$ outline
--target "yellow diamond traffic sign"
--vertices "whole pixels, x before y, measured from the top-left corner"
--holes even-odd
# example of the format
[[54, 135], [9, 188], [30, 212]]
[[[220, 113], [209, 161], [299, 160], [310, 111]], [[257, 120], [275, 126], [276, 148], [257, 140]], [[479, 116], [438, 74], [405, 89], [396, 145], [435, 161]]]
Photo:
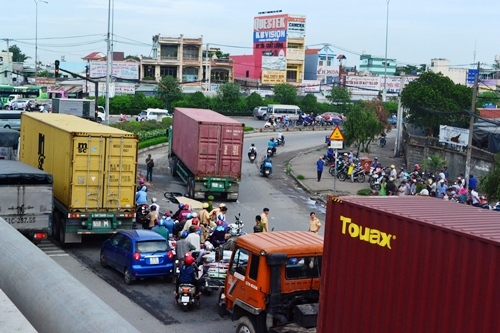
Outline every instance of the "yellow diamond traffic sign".
[[344, 137], [338, 126], [336, 126], [332, 132], [329, 138], [330, 140], [334, 140], [343, 141], [344, 139]]

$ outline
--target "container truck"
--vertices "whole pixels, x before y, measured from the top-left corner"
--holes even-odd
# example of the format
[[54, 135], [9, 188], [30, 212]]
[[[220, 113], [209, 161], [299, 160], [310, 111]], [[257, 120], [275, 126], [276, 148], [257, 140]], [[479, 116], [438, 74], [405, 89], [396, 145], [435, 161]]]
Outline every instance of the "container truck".
[[52, 231], [54, 237], [60, 244], [81, 242], [82, 235], [93, 234], [113, 234], [119, 229], [132, 229], [135, 212], [135, 201], [138, 143], [137, 135], [114, 128], [98, 124], [72, 115], [37, 113], [24, 113], [22, 117], [19, 156], [21, 161], [53, 175], [54, 183], [54, 205]]
[[500, 284], [500, 213], [429, 197], [410, 196], [406, 197], [329, 197], [326, 214], [324, 252], [317, 332], [406, 332], [500, 332]]
[[94, 100], [82, 99], [56, 98], [52, 98], [52, 113], [71, 114], [83, 118], [96, 121], [100, 123], [105, 120], [105, 116], [104, 109], [98, 106], [97, 110], [98, 110], [97, 114], [95, 113], [96, 109]]
[[244, 124], [213, 111], [205, 109], [181, 108], [176, 108], [174, 114], [172, 128], [169, 132], [170, 140], [169, 155], [170, 159], [169, 164], [172, 175], [180, 177], [187, 186], [187, 195], [191, 198], [204, 198], [209, 194], [219, 194], [231, 201], [237, 201], [239, 193], [239, 183], [241, 176]]
[[38, 244], [42, 239], [46, 239], [48, 236], [52, 214], [53, 202], [53, 177], [48, 173], [21, 162], [12, 160], [6, 160], [0, 159], [0, 216], [34, 243]]
[[[0, 159], [9, 160], [13, 160], [17, 159], [17, 154], [19, 139], [20, 134], [19, 131], [7, 128], [0, 128]], [[19, 116], [20, 118], [20, 113]]]

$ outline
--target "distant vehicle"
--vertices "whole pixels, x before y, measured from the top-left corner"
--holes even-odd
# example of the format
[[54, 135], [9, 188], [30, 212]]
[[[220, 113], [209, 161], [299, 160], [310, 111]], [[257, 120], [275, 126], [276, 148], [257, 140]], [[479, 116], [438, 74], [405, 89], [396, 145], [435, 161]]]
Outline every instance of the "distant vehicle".
[[95, 111], [95, 100], [86, 99], [54, 98], [52, 101], [53, 109], [53, 113], [71, 114], [82, 118], [94, 120], [100, 123], [107, 118], [105, 118], [104, 107], [98, 106], [99, 111], [96, 118]]
[[165, 238], [154, 231], [146, 230], [121, 230], [104, 242], [101, 248], [100, 259], [100, 263], [103, 268], [109, 266], [124, 274], [124, 282], [129, 285], [138, 278], [162, 276], [168, 280], [172, 279], [175, 272], [174, 267], [174, 254], [169, 244]]
[[11, 107], [12, 110], [23, 110], [26, 106], [29, 100], [27, 99], [17, 99], [12, 102]]
[[267, 109], [267, 113], [265, 117], [269, 118], [272, 114], [276, 120], [277, 119], [286, 115], [286, 117], [287, 115], [289, 120], [297, 120], [302, 112], [300, 108], [297, 106], [293, 105], [289, 105], [271, 104], [273, 105], [268, 105]]
[[21, 116], [24, 111], [22, 110], [13, 110], [11, 111], [0, 111], [0, 127], [9, 129], [20, 130], [21, 118]]
[[141, 112], [136, 118], [137, 121], [148, 121], [152, 120], [156, 121], [160, 121], [165, 117], [172, 117], [172, 114], [167, 110], [162, 109], [148, 108], [148, 109], [141, 111]]
[[260, 120], [261, 120], [265, 119], [267, 112], [267, 107], [265, 106], [257, 106], [259, 107], [255, 107], [253, 111], [253, 116]]

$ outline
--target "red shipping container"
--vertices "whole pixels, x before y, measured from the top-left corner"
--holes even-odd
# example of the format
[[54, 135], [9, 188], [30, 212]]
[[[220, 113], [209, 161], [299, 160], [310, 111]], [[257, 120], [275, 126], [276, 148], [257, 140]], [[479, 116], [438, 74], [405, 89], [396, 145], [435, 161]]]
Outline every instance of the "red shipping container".
[[500, 235], [500, 213], [428, 197], [329, 197], [326, 220], [325, 241], [318, 322], [318, 332], [325, 333], [395, 332], [399, 333], [424, 332], [500, 332]]
[[241, 179], [242, 152], [243, 146], [244, 124], [230, 118], [208, 109], [176, 108], [173, 117], [173, 132], [172, 151], [193, 173], [197, 177], [231, 177]]

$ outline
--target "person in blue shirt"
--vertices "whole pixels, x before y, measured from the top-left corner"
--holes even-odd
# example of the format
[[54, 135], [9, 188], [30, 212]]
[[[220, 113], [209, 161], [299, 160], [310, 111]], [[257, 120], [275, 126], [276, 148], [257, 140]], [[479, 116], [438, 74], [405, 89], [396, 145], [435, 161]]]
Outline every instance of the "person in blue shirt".
[[268, 142], [268, 147], [272, 148], [273, 155], [274, 154], [276, 153], [276, 149], [277, 145], [274, 139], [275, 138], [271, 138]]
[[136, 192], [136, 204], [137, 206], [145, 204], [146, 205], [148, 205], [147, 197], [146, 186], [142, 186], [140, 190]]
[[471, 174], [470, 173], [469, 180], [469, 184], [468, 188], [471, 189], [475, 190], [477, 186], [477, 179]]
[[264, 168], [266, 163], [270, 163], [270, 174], [272, 174], [273, 173], [272, 160], [269, 155], [266, 155], [266, 157], [262, 162], [261, 167], [260, 165], [260, 170], [261, 174], [264, 174]]
[[374, 170], [380, 167], [381, 167], [381, 165], [379, 161], [378, 162], [378, 157], [375, 157], [373, 162], [371, 166]]
[[320, 182], [322, 173], [323, 171], [324, 165], [325, 163], [322, 156], [320, 156], [317, 162], [317, 181]]
[[169, 231], [169, 235], [173, 235], [174, 227], [175, 222], [174, 221], [171, 217], [172, 212], [167, 212], [163, 218], [165, 224], [165, 228]]

